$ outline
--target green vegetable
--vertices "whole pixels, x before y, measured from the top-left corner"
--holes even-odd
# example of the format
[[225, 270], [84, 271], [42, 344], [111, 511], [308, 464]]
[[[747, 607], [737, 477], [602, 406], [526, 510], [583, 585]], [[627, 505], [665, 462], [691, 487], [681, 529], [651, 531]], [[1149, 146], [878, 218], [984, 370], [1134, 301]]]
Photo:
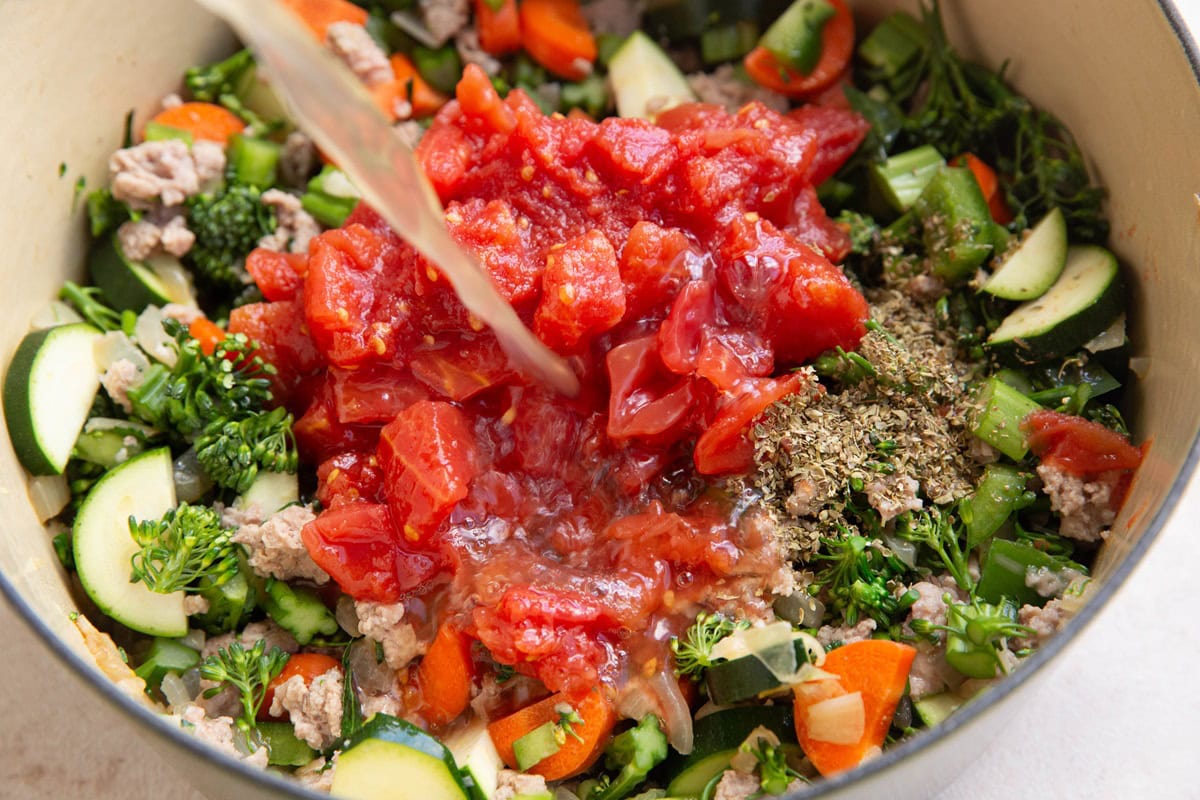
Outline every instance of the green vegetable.
[[917, 599], [915, 592], [908, 592], [896, 598], [887, 584], [907, 572], [907, 566], [894, 555], [886, 555], [865, 537], [843, 533], [838, 537], [821, 537], [821, 549], [814, 558], [826, 565], [816, 573], [811, 590], [819, 589], [827, 595], [833, 608], [841, 612], [847, 624], [853, 625], [862, 617], [871, 617], [884, 627], [888, 626]]
[[384, 714], [375, 714], [339, 755], [331, 792], [336, 797], [377, 798], [381, 800], [406, 800], [411, 797], [426, 800], [466, 800], [471, 797], [466, 780], [450, 751], [438, 740], [410, 723]]
[[346, 196], [329, 193], [327, 184], [334, 173], [341, 174], [338, 169], [328, 164], [321, 171], [308, 182], [305, 194], [301, 196], [302, 207], [320, 223], [328, 227], [340, 227], [354, 209], [359, 200], [358, 196]]
[[198, 281], [214, 291], [236, 293], [245, 287], [247, 280], [244, 264], [245, 256], [256, 247], [259, 240], [276, 229], [275, 213], [261, 202], [261, 193], [257, 187], [238, 183], [230, 183], [215, 192], [196, 195], [186, 201], [188, 226], [197, 239], [185, 259], [193, 268]]
[[269, 412], [237, 420], [218, 419], [208, 424], [195, 442], [197, 459], [215, 483], [240, 493], [248, 490], [261, 470], [275, 472], [294, 473], [298, 466], [298, 453], [292, 429], [292, 416], [282, 406]]
[[934, 625], [924, 620], [914, 620], [914, 631], [923, 634], [936, 630], [946, 632], [946, 661], [953, 669], [970, 678], [988, 679], [1005, 670], [1004, 663], [999, 654], [1006, 638], [1033, 634], [1033, 630], [1016, 622], [1016, 608], [1010, 603], [994, 605], [976, 602], [962, 604], [950, 603], [947, 607], [947, 625]]
[[968, 551], [964, 551], [961, 543], [959, 530], [951, 516], [936, 509], [919, 512], [909, 512], [897, 518], [895, 533], [899, 538], [925, 546], [935, 554], [938, 560], [937, 567], [946, 569], [961, 588], [969, 594], [973, 594], [975, 587], [968, 570], [967, 557]]
[[142, 383], [128, 391], [134, 415], [154, 427], [173, 432], [186, 440], [213, 423], [260, 413], [271, 398], [270, 381], [275, 369], [253, 353], [256, 346], [242, 334], [228, 334], [211, 355], [203, 353], [199, 344], [177, 320], [167, 318], [163, 321], [164, 329], [176, 340], [177, 360], [171, 368], [157, 363], [147, 370]]
[[[189, 68], [185, 74], [185, 85], [195, 100], [218, 103], [236, 114], [247, 123], [251, 132], [255, 134], [263, 134], [279, 127], [282, 120], [264, 120], [253, 107], [257, 88], [256, 65], [250, 50], [242, 50], [222, 61], [208, 65]], [[269, 113], [277, 110], [273, 108], [262, 108], [260, 104], [259, 110]]]
[[780, 62], [804, 75], [811, 73], [820, 59], [822, 52], [822, 33], [826, 24], [837, 12], [827, 0], [795, 0], [766, 31], [759, 43]]
[[185, 645], [174, 639], [155, 637], [142, 661], [134, 672], [145, 681], [150, 688], [157, 688], [165, 675], [169, 672], [180, 674], [197, 665], [200, 660], [200, 655], [196, 650]]
[[750, 705], [718, 710], [694, 722], [694, 748], [688, 756], [673, 756], [663, 770], [669, 778], [668, 795], [672, 797], [690, 797], [699, 796], [708, 782], [728, 768], [738, 748], [757, 727], [765, 727], [785, 742], [795, 742], [795, 728], [792, 703], [771, 706]]
[[114, 331], [122, 329], [122, 315], [105, 303], [99, 289], [95, 287], [82, 287], [68, 280], [59, 292], [59, 298], [71, 304], [86, 321], [102, 331]]
[[1038, 404], [1010, 386], [998, 377], [991, 377], [980, 387], [975, 403], [979, 410], [972, 429], [973, 434], [1015, 461], [1023, 460], [1028, 451], [1028, 445], [1020, 426], [1027, 415], [1041, 408]]
[[871, 176], [876, 187], [892, 209], [901, 213], [912, 207], [931, 180], [946, 163], [940, 152], [929, 144], [889, 157], [886, 161], [871, 165]]
[[582, 109], [591, 116], [598, 119], [603, 116], [609, 105], [609, 97], [605, 79], [593, 73], [581, 81], [564, 83], [561, 89], [561, 106], [565, 112], [575, 108]]
[[181, 298], [174, 297], [166, 284], [148, 263], [131, 260], [124, 252], [116, 234], [97, 241], [88, 257], [88, 268], [92, 279], [105, 298], [116, 308], [137, 313], [149, 305], [161, 306]]
[[235, 575], [219, 585], [212, 585], [213, 581], [205, 579], [199, 582], [198, 592], [209, 604], [209, 610], [191, 617], [193, 624], [214, 635], [235, 630], [242, 626], [255, 607], [255, 599], [248, 576], [253, 574], [243, 557], [239, 562], [240, 569]]
[[132, 581], [140, 581], [153, 591], [163, 594], [219, 587], [237, 574], [239, 549], [232, 541], [233, 530], [222, 526], [220, 516], [211, 508], [183, 503], [164, 514], [160, 520], [139, 521], [131, 517], [129, 521], [130, 534], [140, 549], [132, 558]]
[[870, 68], [872, 77], [878, 80], [886, 81], [894, 78], [914, 63], [926, 47], [925, 33], [920, 22], [906, 12], [896, 12], [879, 23], [859, 45], [857, 54]]
[[936, 727], [964, 704], [965, 700], [956, 694], [949, 692], [926, 696], [913, 702], [915, 710], [926, 727]]
[[[765, 693], [782, 691], [785, 687], [758, 655], [751, 654], [730, 660], [718, 662], [709, 667], [705, 674], [705, 684], [709, 697], [715, 705], [724, 706], [756, 698]], [[803, 639], [793, 639], [796, 667], [808, 662], [810, 655]]]
[[1045, 569], [1058, 573], [1070, 568], [1081, 574], [1086, 574], [1085, 568], [1081, 565], [1023, 542], [998, 539], [992, 542], [982, 565], [977, 595], [986, 602], [999, 603], [1005, 600], [1010, 600], [1020, 605], [1044, 605], [1047, 599], [1027, 584], [1027, 576], [1032, 570]]
[[620, 770], [614, 779], [607, 776], [589, 793], [587, 800], [620, 800], [630, 794], [634, 789], [645, 781], [650, 772], [668, 756], [667, 738], [656, 715], [647, 715], [640, 720], [636, 726], [616, 736], [607, 748], [605, 765], [608, 770]]
[[109, 189], [98, 189], [89, 193], [87, 197], [87, 211], [91, 235], [96, 239], [113, 232], [122, 224], [131, 218], [131, 211], [124, 203], [115, 199]]
[[243, 712], [237, 724], [242, 731], [247, 733], [255, 729], [257, 714], [262, 705], [269, 684], [282, 670], [288, 661], [289, 655], [275, 646], [267, 653], [265, 641], [260, 640], [248, 650], [239, 642], [234, 642], [226, 648], [222, 648], [199, 664], [201, 677], [220, 684], [205, 691], [204, 698], [210, 698], [221, 692], [226, 684], [238, 690]]
[[1029, 502], [1025, 492], [1026, 476], [1014, 467], [1000, 464], [990, 464], [985, 469], [984, 474], [974, 494], [960, 501], [959, 513], [966, 527], [966, 550], [972, 550], [992, 536], [1008, 519], [1013, 512]]
[[513, 743], [513, 752], [519, 769], [524, 771], [557, 753], [562, 746], [556, 737], [557, 727], [553, 722], [547, 722], [518, 738]]
[[700, 37], [700, 51], [703, 62], [708, 65], [718, 64], [741, 58], [752, 50], [757, 44], [759, 37], [759, 27], [751, 20], [738, 20], [704, 30]]
[[753, 743], [747, 742], [738, 749], [753, 755], [758, 763], [760, 785], [764, 794], [777, 795], [785, 793], [789, 785], [796, 780], [807, 782], [802, 775], [788, 765], [786, 751], [782, 746], [771, 744], [760, 736]]
[[272, 619], [295, 637], [301, 645], [306, 645], [319, 636], [332, 636], [338, 632], [339, 627], [333, 614], [314, 591], [298, 586], [294, 587], [282, 581], [269, 579], [264, 582], [258, 595], [259, 601]]
[[934, 274], [952, 284], [969, 280], [992, 253], [992, 221], [987, 202], [974, 176], [969, 169], [945, 166], [936, 171], [913, 205], [913, 210], [923, 227], [925, 250]]
[[715, 663], [712, 653], [713, 647], [720, 641], [739, 629], [748, 626], [743, 622], [736, 622], [720, 614], [710, 614], [701, 612], [682, 638], [672, 637], [670, 646], [675, 658], [675, 673], [681, 677], [686, 676], [698, 681], [705, 671]]
[[1060, 209], [1055, 208], [1035, 225], [1016, 247], [1006, 253], [1002, 261], [994, 267], [993, 274], [981, 287], [982, 291], [1009, 300], [1024, 301], [1038, 298], [1051, 288], [1065, 267], [1068, 249], [1068, 238], [1065, 220]]
[[461, 58], [454, 46], [449, 45], [436, 49], [421, 47], [414, 48], [412, 55], [414, 64], [421, 75], [431, 87], [445, 94], [453, 96], [456, 87], [462, 76], [463, 67]]
[[259, 722], [257, 726], [262, 739], [268, 750], [269, 756], [268, 763], [273, 766], [298, 767], [309, 764], [318, 754], [305, 742], [297, 737], [292, 724], [287, 722]]
[[263, 189], [268, 188], [276, 182], [277, 169], [281, 155], [281, 146], [269, 140], [250, 136], [243, 133], [237, 133], [230, 138], [227, 156], [230, 170], [238, 183]]
[[175, 139], [182, 140], [191, 147], [193, 140], [193, 136], [191, 132], [151, 120], [145, 126], [143, 132], [144, 141], [157, 141]]

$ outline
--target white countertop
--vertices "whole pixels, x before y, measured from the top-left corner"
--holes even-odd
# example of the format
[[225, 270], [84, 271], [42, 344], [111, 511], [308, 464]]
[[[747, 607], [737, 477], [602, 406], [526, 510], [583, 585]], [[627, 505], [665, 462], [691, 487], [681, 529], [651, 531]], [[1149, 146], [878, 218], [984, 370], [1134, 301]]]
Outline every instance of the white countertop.
[[[1200, 481], [1193, 481], [1171, 522], [1135, 573], [1079, 640], [1052, 665], [1054, 671], [1016, 719], [991, 746], [938, 800], [1008, 800], [1012, 798], [1200, 798], [1200, 780], [1195, 776], [1200, 715], [1200, 637], [1195, 614], [1194, 575], [1200, 560]], [[0, 600], [0, 642], [4, 642], [0, 675], [0, 798], [27, 800], [82, 798], [97, 800], [203, 800], [95, 694], [81, 686]], [[1192, 30], [1200, 30], [1200, 0], [1176, 0]]]

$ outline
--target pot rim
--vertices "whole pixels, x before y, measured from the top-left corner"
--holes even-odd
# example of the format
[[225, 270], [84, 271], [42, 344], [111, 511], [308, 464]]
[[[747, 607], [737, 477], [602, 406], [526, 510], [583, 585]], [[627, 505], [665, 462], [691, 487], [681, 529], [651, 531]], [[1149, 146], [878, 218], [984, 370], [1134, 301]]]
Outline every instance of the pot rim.
[[[1191, 444], [1178, 475], [1145, 531], [1098, 591], [1066, 625], [1061, 632], [1022, 663], [1019, 670], [931, 730], [909, 738], [859, 768], [821, 781], [783, 798], [825, 798], [857, 782], [874, 777], [920, 751], [933, 747], [963, 728], [976, 724], [1074, 641], [1108, 603], [1133, 572], [1166, 525], [1182, 497], [1200, 461], [1200, 433]], [[53, 633], [4, 574], [0, 572], [0, 589], [20, 618], [73, 673], [109, 703], [141, 726], [143, 733], [162, 736], [174, 746], [199, 759], [220, 766], [263, 789], [279, 792], [280, 796], [310, 800], [328, 800], [329, 795], [311, 790], [295, 781], [249, 765], [206, 744], [134, 701]], [[1192, 36], [1178, 8], [1178, 0], [1155, 0], [1189, 63], [1195, 82], [1200, 86], [1200, 43]]]

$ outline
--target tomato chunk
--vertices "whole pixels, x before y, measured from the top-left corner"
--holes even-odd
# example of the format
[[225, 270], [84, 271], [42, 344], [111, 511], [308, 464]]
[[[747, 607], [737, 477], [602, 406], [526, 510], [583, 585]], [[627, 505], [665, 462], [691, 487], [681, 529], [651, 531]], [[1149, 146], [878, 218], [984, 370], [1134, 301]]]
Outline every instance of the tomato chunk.
[[594, 230], [569, 241], [546, 257], [546, 266], [543, 275], [543, 295], [534, 318], [534, 332], [544, 341], [559, 352], [572, 352], [588, 342], [595, 334], [608, 330], [620, 321], [625, 311], [625, 297], [615, 251], [605, 236], [599, 230]]
[[421, 400], [403, 411], [380, 432], [378, 455], [385, 475], [385, 487], [390, 507], [407, 540], [415, 542], [427, 539], [448, 515], [456, 503], [466, 497], [471, 480], [479, 473], [478, 455], [471, 426], [463, 413], [449, 403]]

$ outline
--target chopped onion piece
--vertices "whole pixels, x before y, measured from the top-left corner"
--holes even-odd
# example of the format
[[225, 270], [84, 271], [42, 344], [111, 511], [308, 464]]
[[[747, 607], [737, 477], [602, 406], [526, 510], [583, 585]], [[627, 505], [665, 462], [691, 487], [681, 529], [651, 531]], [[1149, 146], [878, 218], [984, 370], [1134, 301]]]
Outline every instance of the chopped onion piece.
[[193, 699], [188, 691], [185, 683], [179, 675], [173, 672], [167, 672], [163, 677], [161, 683], [161, 690], [169, 708], [183, 710]]
[[198, 461], [195, 449], [191, 448], [179, 456], [174, 462], [174, 478], [178, 502], [192, 503], [199, 499], [212, 488], [213, 483]]
[[31, 503], [40, 522], [44, 522], [58, 515], [70, 501], [71, 495], [67, 479], [64, 474], [45, 476], [34, 476], [29, 479], [28, 488]]
[[809, 655], [809, 659], [818, 665], [824, 662], [824, 648], [810, 635], [792, 630], [792, 625], [784, 620], [764, 625], [739, 630], [717, 643], [711, 652], [715, 658], [730, 660], [750, 655], [758, 659], [763, 665], [781, 684], [793, 684], [798, 682], [799, 669], [804, 664], [797, 664], [794, 641], [802, 640]]
[[325, 194], [335, 197], [352, 199], [361, 197], [361, 193], [345, 173], [339, 170], [332, 170], [326, 174], [322, 186], [322, 190]]
[[1150, 368], [1151, 361], [1149, 357], [1137, 356], [1129, 359], [1129, 369], [1137, 376], [1139, 380], [1144, 380], [1146, 377]]
[[105, 334], [97, 340], [94, 346], [94, 355], [98, 369], [102, 372], [106, 370], [114, 363], [120, 360], [124, 360], [133, 364], [141, 374], [149, 368], [150, 363], [144, 352], [124, 333], [119, 331], [112, 331]]
[[174, 366], [178, 358], [175, 340], [163, 329], [164, 316], [158, 306], [149, 306], [138, 316], [134, 330], [135, 338], [138, 345], [153, 358], [168, 366]]
[[1119, 348], [1124, 345], [1126, 338], [1126, 314], [1121, 314], [1108, 328], [1083, 345], [1084, 349], [1094, 353]]
[[206, 642], [206, 632], [200, 629], [190, 629], [186, 635], [179, 639], [179, 643], [198, 651], [202, 651]]
[[840, 676], [820, 669], [817, 665], [811, 664], [803, 664], [798, 671], [792, 685], [831, 680], [837, 681], [840, 680]]
[[693, 747], [693, 718], [689, 707], [672, 672], [668, 671], [659, 671], [648, 682], [648, 687], [658, 700], [663, 714], [663, 723], [667, 733], [669, 743], [679, 754], [686, 755], [691, 754]]
[[66, 324], [82, 322], [83, 318], [69, 305], [61, 301], [53, 301], [34, 315], [31, 321], [31, 329], [40, 330]]
[[865, 712], [861, 692], [854, 692], [818, 702], [809, 707], [806, 714], [806, 729], [809, 739], [839, 745], [851, 745], [860, 741], [865, 731]]
[[888, 549], [910, 568], [915, 568], [917, 557], [917, 543], [904, 540], [884, 532], [881, 538]]
[[162, 252], [153, 255], [144, 262], [157, 276], [162, 282], [168, 297], [174, 303], [194, 308], [198, 307], [190, 273], [182, 264], [178, 258]]
[[439, 48], [444, 42], [438, 41], [421, 20], [411, 13], [406, 11], [394, 11], [390, 17], [391, 22], [403, 31], [411, 36], [424, 46], [431, 48]]

